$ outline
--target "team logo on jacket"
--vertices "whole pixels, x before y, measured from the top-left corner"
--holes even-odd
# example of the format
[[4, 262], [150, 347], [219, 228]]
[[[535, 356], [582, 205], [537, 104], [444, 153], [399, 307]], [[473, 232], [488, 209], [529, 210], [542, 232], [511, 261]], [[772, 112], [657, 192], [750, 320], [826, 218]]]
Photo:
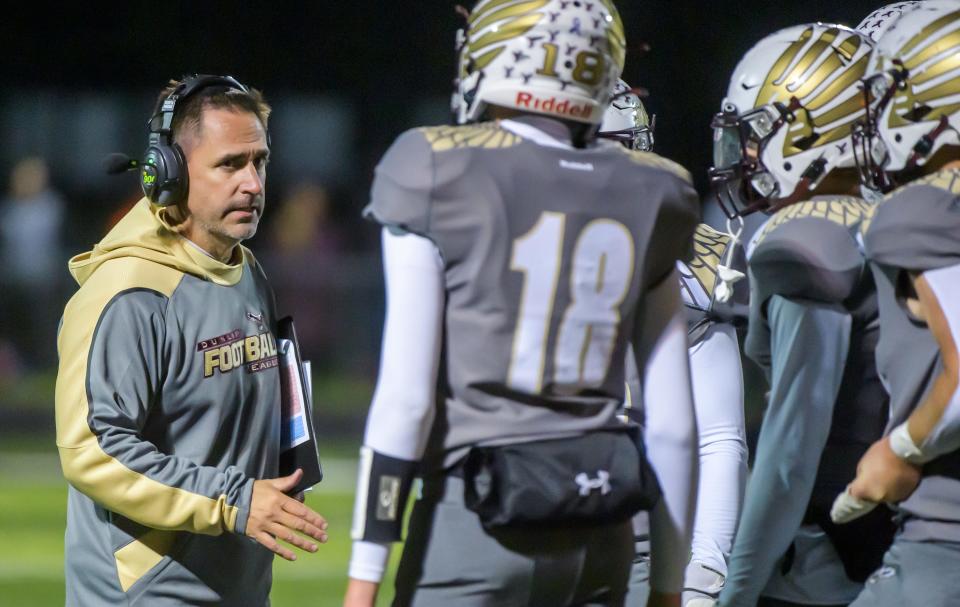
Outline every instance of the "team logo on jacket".
[[[248, 373], [254, 373], [279, 366], [275, 339], [271, 332], [265, 330], [253, 335], [245, 335], [241, 329], [236, 329], [226, 334], [201, 341], [197, 344], [197, 352], [202, 353], [204, 377], [208, 378], [217, 373], [227, 373], [244, 366]], [[260, 329], [264, 328], [262, 324], [258, 323]]]

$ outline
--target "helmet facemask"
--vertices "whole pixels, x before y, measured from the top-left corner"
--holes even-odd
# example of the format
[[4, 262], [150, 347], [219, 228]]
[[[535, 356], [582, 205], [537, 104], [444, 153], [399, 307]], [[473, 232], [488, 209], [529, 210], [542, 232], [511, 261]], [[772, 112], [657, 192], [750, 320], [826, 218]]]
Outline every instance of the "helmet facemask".
[[734, 106], [728, 105], [713, 117], [711, 125], [713, 129], [713, 164], [708, 173], [722, 209], [729, 219], [747, 215], [770, 206], [770, 200], [780, 196], [780, 183], [762, 161], [767, 145], [776, 145], [777, 134], [786, 124], [795, 122], [795, 112], [803, 107], [794, 96], [787, 107], [778, 102], [739, 114]]
[[852, 128], [853, 149], [856, 163], [862, 185], [870, 190], [885, 193], [890, 191], [896, 187], [894, 180], [884, 169], [890, 159], [889, 151], [884, 141], [879, 135], [879, 125], [881, 117], [885, 112], [897, 91], [905, 89], [908, 73], [900, 61], [895, 61], [896, 69], [866, 77], [862, 80], [865, 112], [863, 119], [855, 122]]

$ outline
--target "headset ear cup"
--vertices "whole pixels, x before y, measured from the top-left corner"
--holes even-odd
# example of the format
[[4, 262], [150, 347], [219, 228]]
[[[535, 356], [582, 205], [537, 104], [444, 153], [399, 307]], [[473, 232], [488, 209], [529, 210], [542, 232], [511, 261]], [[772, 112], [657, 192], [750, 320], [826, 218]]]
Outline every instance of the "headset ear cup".
[[150, 146], [144, 154], [140, 169], [140, 183], [145, 197], [153, 203], [157, 203], [161, 185], [166, 178], [167, 171], [166, 170], [164, 156], [161, 150], [156, 146]]
[[157, 144], [149, 147], [144, 155], [144, 159], [141, 164], [140, 176], [141, 186], [145, 196], [153, 203], [162, 206], [168, 206], [176, 204], [185, 199], [188, 190], [187, 181], [188, 181], [185, 157], [179, 145], [175, 144], [170, 146], [161, 144]]
[[188, 184], [189, 178], [185, 155], [178, 143], [173, 143], [169, 146], [164, 146], [165, 157], [167, 172], [167, 179], [163, 186], [158, 203], [163, 206], [169, 206], [179, 204], [187, 199], [189, 188]]

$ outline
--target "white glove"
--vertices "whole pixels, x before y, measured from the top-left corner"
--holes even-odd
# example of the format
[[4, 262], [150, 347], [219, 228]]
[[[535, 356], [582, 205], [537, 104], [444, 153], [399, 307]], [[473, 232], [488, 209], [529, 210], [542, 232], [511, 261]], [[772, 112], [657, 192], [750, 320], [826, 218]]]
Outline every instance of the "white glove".
[[863, 516], [867, 514], [878, 506], [878, 503], [854, 497], [849, 493], [849, 489], [838, 495], [833, 504], [830, 513], [831, 519], [834, 523], [839, 524], [847, 523]]
[[698, 561], [691, 561], [686, 568], [684, 576], [684, 586], [681, 596], [681, 606], [686, 607], [714, 607], [725, 582], [725, 576], [719, 572]]

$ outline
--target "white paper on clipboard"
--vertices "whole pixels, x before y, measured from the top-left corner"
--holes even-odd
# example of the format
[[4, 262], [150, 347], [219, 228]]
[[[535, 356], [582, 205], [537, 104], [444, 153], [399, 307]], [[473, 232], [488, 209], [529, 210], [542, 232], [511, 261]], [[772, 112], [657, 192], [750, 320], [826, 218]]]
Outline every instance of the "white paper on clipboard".
[[[298, 367], [293, 342], [287, 339], [278, 339], [278, 350], [280, 358], [281, 379], [285, 384], [284, 394], [288, 396], [283, 401], [281, 420], [281, 451], [287, 450], [309, 441], [311, 432], [308, 421], [308, 403], [304, 402], [303, 393], [312, 394], [310, 375]], [[308, 368], [308, 362], [303, 365]]]

